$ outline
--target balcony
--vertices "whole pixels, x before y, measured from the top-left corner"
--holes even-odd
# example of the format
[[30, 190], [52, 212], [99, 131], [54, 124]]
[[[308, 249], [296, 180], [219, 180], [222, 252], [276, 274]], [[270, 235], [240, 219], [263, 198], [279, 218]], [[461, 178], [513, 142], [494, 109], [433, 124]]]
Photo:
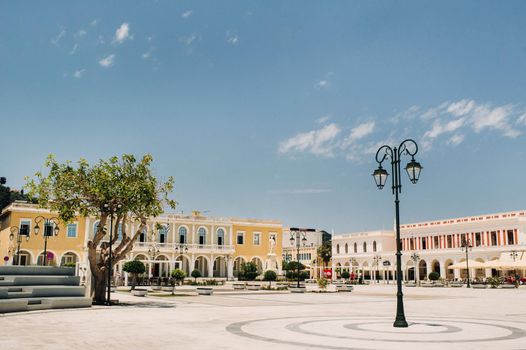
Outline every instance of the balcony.
[[[160, 252], [180, 252], [192, 254], [206, 253], [230, 254], [234, 253], [234, 245], [226, 245], [206, 244], [202, 245], [198, 244], [190, 244], [168, 243], [157, 243], [156, 241], [156, 245]], [[139, 252], [140, 251], [146, 251], [152, 246], [153, 242], [135, 242], [134, 245], [133, 251]]]

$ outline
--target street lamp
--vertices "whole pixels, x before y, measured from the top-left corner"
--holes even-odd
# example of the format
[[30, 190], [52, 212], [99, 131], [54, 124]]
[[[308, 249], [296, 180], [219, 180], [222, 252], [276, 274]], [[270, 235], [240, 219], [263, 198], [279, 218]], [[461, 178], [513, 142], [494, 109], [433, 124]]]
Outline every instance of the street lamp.
[[113, 218], [114, 214], [122, 208], [122, 204], [112, 205], [108, 203], [104, 205], [104, 210], [110, 217], [110, 229], [109, 244], [108, 265], [107, 288], [107, 305], [111, 307], [111, 292], [112, 266], [112, 261], [113, 231]]
[[299, 252], [300, 246], [305, 246], [307, 240], [306, 235], [307, 237], [307, 232], [315, 232], [315, 229], [306, 229], [298, 228], [292, 227], [294, 228], [290, 228], [290, 241], [291, 245], [295, 244], [297, 251], [296, 259], [297, 261], [297, 288], [301, 287], [300, 286], [300, 265]]
[[26, 241], [28, 241], [30, 237], [29, 234], [29, 226], [27, 225], [21, 225], [21, 227], [13, 226], [10, 229], [10, 233], [9, 238], [12, 242], [13, 241], [16, 234], [17, 249], [16, 252], [16, 261], [13, 257], [13, 264], [20, 265], [20, 244], [21, 246], [23, 236], [25, 236]]
[[462, 251], [465, 251], [466, 257], [467, 278], [467, 288], [469, 288], [471, 287], [470, 283], [470, 279], [469, 262], [468, 264], [469, 257], [468, 252], [472, 250], [472, 244], [470, 239], [468, 238], [464, 238], [463, 240], [462, 238], [461, 247]]
[[416, 284], [417, 282], [417, 266], [420, 259], [419, 255], [415, 252], [410, 256], [411, 259], [414, 263], [414, 278]]
[[[395, 196], [396, 243], [397, 275], [397, 309], [396, 318], [393, 327], [408, 327], [404, 312], [402, 286], [401, 255], [400, 225], [399, 204], [399, 193], [401, 193], [401, 178], [400, 159], [403, 154], [411, 156], [411, 161], [406, 165], [405, 169], [412, 183], [416, 184], [423, 168], [414, 158], [418, 151], [418, 146], [414, 140], [410, 139], [406, 139], [397, 147], [392, 148], [388, 145], [384, 145], [379, 148], [376, 154], [376, 160], [379, 166], [372, 174], [378, 188], [382, 190], [389, 174], [386, 170], [382, 168], [382, 163], [388, 158], [390, 159], [392, 172], [392, 191]], [[414, 145], [414, 151], [407, 147], [408, 143]]]
[[373, 257], [374, 263], [376, 266], [376, 279], [375, 277], [376, 283], [379, 283], [378, 279], [379, 271], [379, 264], [382, 260], [382, 257], [379, 255], [377, 255]]
[[58, 236], [60, 230], [58, 226], [59, 222], [58, 218], [54, 217], [50, 218], [46, 218], [42, 216], [38, 216], [34, 219], [35, 223], [34, 230], [35, 235], [38, 235], [40, 231], [40, 223], [44, 221], [44, 230], [43, 234], [44, 242], [44, 247], [43, 266], [47, 266], [47, 241], [49, 237]]

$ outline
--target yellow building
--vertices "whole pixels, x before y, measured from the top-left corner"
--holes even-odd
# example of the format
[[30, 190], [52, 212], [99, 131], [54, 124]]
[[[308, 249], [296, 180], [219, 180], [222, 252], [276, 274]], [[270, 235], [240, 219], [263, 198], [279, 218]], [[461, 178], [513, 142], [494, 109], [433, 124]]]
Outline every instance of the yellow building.
[[[281, 222], [249, 219], [215, 218], [207, 217], [196, 211], [187, 216], [170, 214], [151, 219], [125, 260], [139, 259], [146, 264], [148, 277], [167, 277], [172, 269], [177, 267], [183, 269], [189, 275], [193, 269], [198, 269], [203, 277], [214, 277], [233, 278], [237, 276], [242, 263], [253, 261], [261, 272], [270, 269], [281, 271], [282, 241], [282, 226]], [[16, 263], [17, 240], [16, 235], [10, 240], [11, 231], [24, 230], [24, 224], [29, 226], [29, 241], [23, 237], [20, 247], [20, 263], [26, 265], [42, 264], [44, 241], [42, 237], [45, 223], [41, 219], [39, 235], [35, 235], [35, 220], [40, 216], [48, 219], [54, 216], [49, 211], [27, 203], [15, 202], [1, 212], [0, 253], [5, 257], [4, 264]], [[92, 217], [79, 217], [68, 225], [58, 224], [58, 234], [48, 238], [47, 247], [50, 264], [62, 265], [68, 263], [75, 263], [78, 269], [85, 272], [89, 270], [87, 244], [97, 230], [98, 220]], [[125, 261], [121, 261], [115, 268], [115, 276], [120, 279], [123, 275], [122, 268]], [[134, 223], [124, 229], [129, 233], [135, 232], [137, 228]], [[120, 227], [116, 235], [122, 235]]]

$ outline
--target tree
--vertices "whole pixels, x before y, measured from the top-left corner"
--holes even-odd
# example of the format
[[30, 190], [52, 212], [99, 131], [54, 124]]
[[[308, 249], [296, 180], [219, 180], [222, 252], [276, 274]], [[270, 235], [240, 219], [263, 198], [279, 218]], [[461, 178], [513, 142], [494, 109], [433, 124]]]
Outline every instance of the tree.
[[271, 270], [266, 270], [264, 274], [264, 280], [270, 282], [269, 284], [269, 288], [271, 288], [271, 283], [272, 281], [276, 281], [277, 277], [277, 275], [275, 271]]
[[249, 262], [241, 264], [240, 279], [250, 281], [254, 281], [259, 274], [257, 266], [254, 262]]
[[194, 278], [196, 283], [197, 283], [197, 278], [200, 278], [202, 276], [200, 271], [198, 269], [194, 269], [191, 273], [191, 277], [193, 277]]
[[304, 280], [309, 278], [309, 273], [306, 271], [304, 271], [306, 267], [303, 264], [296, 261], [291, 261], [287, 263], [286, 268], [287, 266], [286, 275], [287, 279], [292, 280], [297, 280], [298, 278], [298, 272], [299, 270], [299, 274], [300, 280]]
[[343, 271], [341, 274], [341, 278], [345, 279], [349, 279], [350, 277], [350, 273], [347, 271]]
[[[160, 215], [164, 210], [165, 205], [175, 209], [176, 202], [168, 198], [168, 194], [173, 190], [173, 177], [164, 182], [159, 182], [150, 169], [153, 159], [151, 155], [145, 155], [139, 161], [132, 155], [124, 155], [120, 158], [114, 157], [91, 165], [82, 158], [75, 164], [69, 161], [60, 164], [51, 154], [44, 163], [47, 174], [38, 171], [33, 179], [27, 179], [27, 187], [31, 198], [35, 198], [40, 206], [57, 213], [60, 220], [64, 223], [70, 222], [78, 215], [95, 217], [100, 221], [97, 230], [92, 238], [87, 243], [89, 264], [94, 284], [94, 298], [96, 303], [105, 303], [105, 291], [108, 273], [109, 259], [109, 242], [103, 240], [107, 234], [107, 225], [113, 221], [113, 250], [111, 262], [113, 266], [131, 251], [134, 243], [145, 227], [148, 219]], [[131, 223], [135, 223], [136, 232], [128, 232]], [[122, 226], [120, 237], [116, 234]], [[117, 239], [121, 240], [115, 246]]]
[[137, 277], [140, 274], [145, 273], [146, 269], [144, 263], [138, 260], [133, 260], [125, 263], [123, 267], [123, 271], [131, 274], [132, 276], [132, 290], [135, 288]]
[[332, 244], [330, 240], [323, 242], [321, 246], [318, 247], [317, 252], [318, 258], [322, 260], [323, 262], [323, 266], [325, 269], [327, 265], [330, 261], [332, 257]]
[[177, 268], [171, 271], [172, 283], [172, 295], [174, 295], [175, 289], [175, 282], [179, 283], [180, 284], [182, 280], [183, 282], [187, 274], [182, 270]]
[[440, 278], [440, 274], [437, 272], [434, 271], [432, 272], [428, 275], [429, 280], [434, 281], [438, 280]]

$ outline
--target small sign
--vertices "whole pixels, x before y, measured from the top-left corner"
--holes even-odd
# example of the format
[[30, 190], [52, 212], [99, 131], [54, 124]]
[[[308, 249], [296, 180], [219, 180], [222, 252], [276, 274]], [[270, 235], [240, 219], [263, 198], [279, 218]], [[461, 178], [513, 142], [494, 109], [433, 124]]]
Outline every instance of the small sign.
[[391, 265], [390, 261], [386, 261], [388, 260], [384, 261], [383, 262], [383, 266], [390, 266]]
[[4, 260], [5, 262], [9, 261], [9, 256], [4, 256]]

